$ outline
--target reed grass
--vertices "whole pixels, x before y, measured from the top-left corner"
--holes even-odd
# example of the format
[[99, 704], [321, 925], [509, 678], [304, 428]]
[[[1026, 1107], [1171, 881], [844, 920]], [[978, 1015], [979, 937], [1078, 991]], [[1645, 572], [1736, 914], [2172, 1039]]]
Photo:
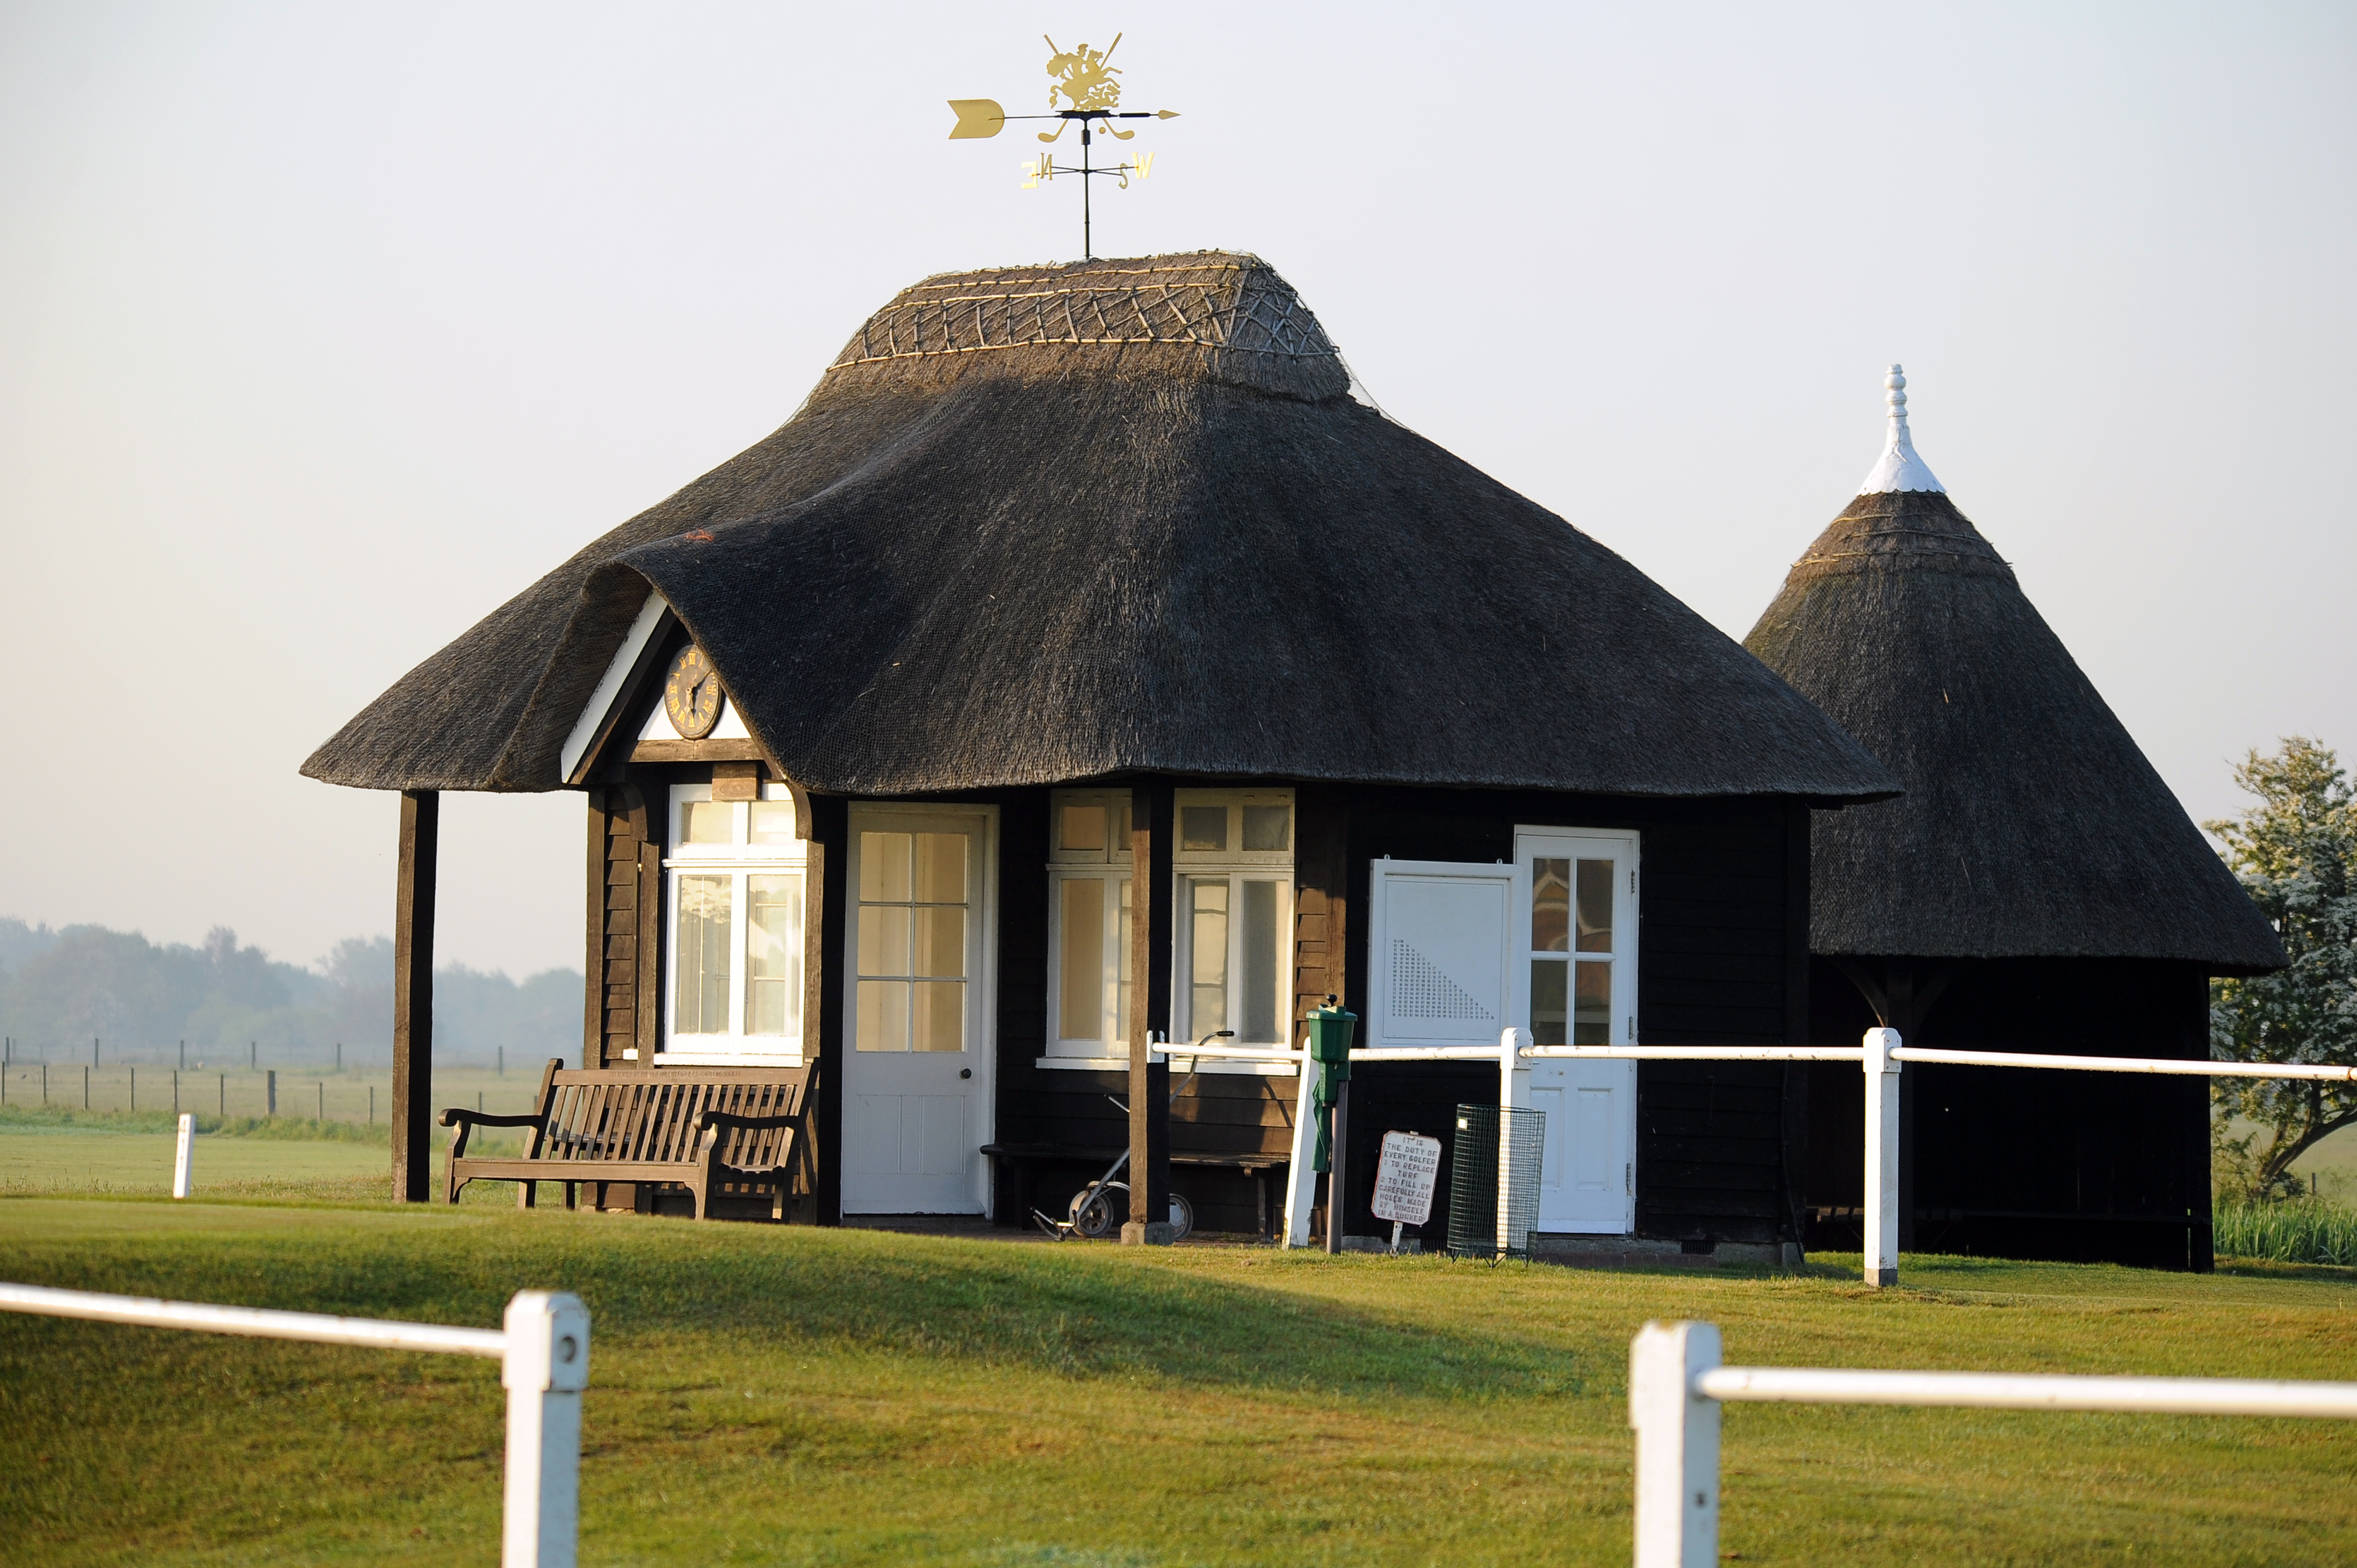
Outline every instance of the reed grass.
[[2219, 1203], [2213, 1210], [2213, 1244], [2218, 1256], [2290, 1262], [2357, 1267], [2357, 1210], [2329, 1200], [2309, 1198], [2255, 1203], [2237, 1201]]

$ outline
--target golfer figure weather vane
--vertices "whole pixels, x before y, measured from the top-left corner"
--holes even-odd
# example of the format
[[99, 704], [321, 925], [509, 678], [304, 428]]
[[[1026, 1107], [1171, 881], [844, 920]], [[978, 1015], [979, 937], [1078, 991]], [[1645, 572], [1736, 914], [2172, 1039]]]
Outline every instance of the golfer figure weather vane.
[[[1078, 166], [1058, 165], [1047, 150], [1021, 165], [1022, 188], [1032, 189], [1060, 175], [1079, 175], [1083, 180], [1083, 259], [1092, 259], [1090, 182], [1093, 177], [1114, 176], [1125, 189], [1133, 174], [1141, 181], [1150, 177], [1154, 155], [1148, 152], [1102, 168], [1092, 163], [1092, 132], [1100, 131], [1124, 143], [1135, 137], [1135, 131], [1120, 129], [1113, 123], [1121, 119], [1174, 118], [1178, 112], [1125, 112], [1118, 110], [1121, 71], [1109, 62], [1122, 38], [1117, 33], [1112, 45], [1099, 52], [1084, 43], [1069, 51], [1059, 48], [1051, 38], [1045, 38], [1051, 53], [1046, 68], [1051, 81], [1048, 113], [1009, 116], [992, 100], [949, 100], [957, 119], [949, 139], [987, 138], [996, 135], [1009, 119], [1058, 120], [1054, 132], [1037, 134], [1039, 143], [1055, 144], [1072, 122], [1079, 122], [1082, 161]], [[1060, 97], [1069, 102], [1067, 107], [1057, 108]]]

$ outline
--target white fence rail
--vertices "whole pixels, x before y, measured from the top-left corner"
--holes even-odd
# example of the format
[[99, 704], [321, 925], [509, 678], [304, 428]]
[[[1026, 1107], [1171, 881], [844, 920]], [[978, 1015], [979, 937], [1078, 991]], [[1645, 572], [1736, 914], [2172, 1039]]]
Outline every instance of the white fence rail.
[[[2218, 1078], [2254, 1078], [2357, 1082], [2357, 1068], [2305, 1064], [2279, 1064], [1941, 1049], [1905, 1046], [1893, 1029], [1869, 1029], [1859, 1046], [1534, 1046], [1521, 1028], [1502, 1030], [1497, 1047], [1461, 1046], [1353, 1050], [1353, 1062], [1495, 1059], [1499, 1064], [1501, 1106], [1521, 1105], [1527, 1088], [1527, 1064], [1532, 1060], [1591, 1058], [1665, 1061], [1858, 1062], [1865, 1075], [1863, 1275], [1869, 1283], [1886, 1287], [1898, 1282], [1900, 1138], [1900, 1073], [1904, 1063]], [[1309, 1203], [1305, 1182], [1288, 1193], [1286, 1245], [1306, 1244]], [[1306, 1105], [1310, 1069], [1304, 1063], [1302, 1104]], [[1306, 1117], [1297, 1115], [1297, 1144], [1302, 1144]]]
[[1715, 1568], [1718, 1562], [1720, 1405], [1728, 1401], [2357, 1419], [2357, 1383], [2104, 1376], [1952, 1373], [1722, 1366], [1718, 1328], [1705, 1322], [1647, 1323], [1631, 1343], [1630, 1423], [1635, 1435], [1635, 1568]]
[[589, 1316], [580, 1299], [569, 1294], [527, 1291], [511, 1299], [500, 1331], [172, 1301], [0, 1283], [0, 1310], [103, 1322], [395, 1350], [461, 1354], [500, 1360], [508, 1394], [501, 1568], [575, 1568], [578, 1530], [578, 1462], [582, 1430], [581, 1398], [588, 1375]]

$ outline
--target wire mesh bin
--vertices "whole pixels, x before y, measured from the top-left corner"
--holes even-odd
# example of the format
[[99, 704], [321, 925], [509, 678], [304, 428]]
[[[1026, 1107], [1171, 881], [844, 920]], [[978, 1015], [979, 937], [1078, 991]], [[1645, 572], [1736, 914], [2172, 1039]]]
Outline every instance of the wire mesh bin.
[[[1504, 1109], [1492, 1102], [1458, 1105], [1451, 1163], [1448, 1250], [1455, 1257], [1528, 1258], [1530, 1231], [1535, 1219], [1544, 1154], [1544, 1112], [1525, 1108]], [[1500, 1172], [1502, 1164], [1506, 1175], [1504, 1202], [1500, 1201]]]

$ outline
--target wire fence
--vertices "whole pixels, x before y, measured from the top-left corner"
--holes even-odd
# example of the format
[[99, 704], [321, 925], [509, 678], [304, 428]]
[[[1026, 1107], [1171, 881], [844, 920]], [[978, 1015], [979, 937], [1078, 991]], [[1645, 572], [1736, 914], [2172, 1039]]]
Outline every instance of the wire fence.
[[[390, 1071], [337, 1071], [331, 1067], [214, 1070], [130, 1064], [97, 1067], [82, 1064], [16, 1060], [0, 1067], [0, 1110], [107, 1113], [189, 1113], [216, 1118], [285, 1118], [361, 1124], [383, 1123], [393, 1103]], [[435, 1108], [458, 1104], [495, 1113], [526, 1113], [535, 1106], [539, 1078], [463, 1067], [436, 1070], [429, 1098]]]

